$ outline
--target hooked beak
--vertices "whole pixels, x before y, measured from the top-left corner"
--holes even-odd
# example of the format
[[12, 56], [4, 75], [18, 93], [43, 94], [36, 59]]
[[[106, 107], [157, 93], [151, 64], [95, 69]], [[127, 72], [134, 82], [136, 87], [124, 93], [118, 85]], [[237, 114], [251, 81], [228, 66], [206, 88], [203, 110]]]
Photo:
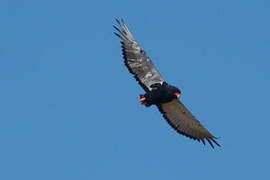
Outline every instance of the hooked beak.
[[174, 93], [174, 95], [178, 98], [179, 98], [181, 94], [178, 92]]

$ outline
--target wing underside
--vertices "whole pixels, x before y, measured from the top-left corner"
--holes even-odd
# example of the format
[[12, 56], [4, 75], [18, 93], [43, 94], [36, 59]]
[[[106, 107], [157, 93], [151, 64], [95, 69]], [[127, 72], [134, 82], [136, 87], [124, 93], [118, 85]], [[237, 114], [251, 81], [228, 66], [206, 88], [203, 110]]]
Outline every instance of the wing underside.
[[209, 144], [210, 144], [213, 149], [215, 144], [218, 146], [220, 146], [216, 140], [217, 138], [210, 133], [192, 114], [179, 100], [176, 99], [170, 102], [158, 105], [157, 106], [159, 110], [167, 121], [177, 132], [190, 138], [199, 141], [203, 142], [204, 145], [206, 140]]
[[158, 83], [162, 84], [164, 81], [161, 75], [156, 69], [154, 65], [143, 49], [136, 41], [133, 36], [128, 29], [123, 20], [116, 20], [119, 26], [119, 28], [115, 26], [114, 27], [116, 30], [115, 34], [121, 39], [122, 49], [123, 56], [125, 64], [129, 71], [129, 72], [133, 74], [135, 78], [139, 83], [145, 91], [147, 91], [151, 90], [151, 85], [154, 84]]
[[[151, 91], [152, 89], [151, 85], [159, 83], [162, 84], [164, 80], [160, 73], [159, 73], [150, 59], [146, 53], [143, 49], [137, 42], [133, 36], [130, 32], [123, 20], [116, 19], [119, 27], [113, 26], [116, 30], [115, 34], [121, 39], [122, 51], [124, 62], [130, 73], [132, 73], [136, 79], [143, 89], [147, 92]], [[176, 99], [172, 101], [167, 103], [157, 105], [159, 110], [167, 121], [177, 132], [190, 138], [202, 142], [204, 145], [206, 140], [214, 149], [214, 144], [220, 146], [216, 140], [217, 138], [210, 133], [191, 113], [179, 100]]]

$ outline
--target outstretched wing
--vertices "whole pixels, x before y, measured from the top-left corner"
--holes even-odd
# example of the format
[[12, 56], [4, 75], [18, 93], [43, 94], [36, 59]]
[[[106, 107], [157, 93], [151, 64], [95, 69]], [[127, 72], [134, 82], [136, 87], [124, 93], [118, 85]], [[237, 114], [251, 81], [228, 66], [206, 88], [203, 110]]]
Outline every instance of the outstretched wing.
[[190, 138], [195, 140], [202, 141], [204, 145], [206, 139], [213, 149], [214, 147], [213, 143], [217, 145], [218, 146], [220, 146], [216, 140], [217, 138], [210, 133], [192, 114], [179, 100], [176, 99], [170, 102], [158, 105], [157, 106], [159, 110], [167, 121], [177, 132]]
[[113, 26], [116, 30], [115, 34], [121, 39], [122, 49], [125, 64], [127, 67], [130, 73], [132, 73], [136, 79], [145, 91], [149, 91], [153, 88], [149, 87], [153, 84], [158, 83], [162, 84], [164, 81], [162, 77], [158, 71], [156, 69], [152, 62], [149, 58], [146, 53], [143, 49], [136, 41], [133, 36], [128, 29], [123, 20], [119, 21], [121, 20], [116, 19], [117, 22], [120, 28]]

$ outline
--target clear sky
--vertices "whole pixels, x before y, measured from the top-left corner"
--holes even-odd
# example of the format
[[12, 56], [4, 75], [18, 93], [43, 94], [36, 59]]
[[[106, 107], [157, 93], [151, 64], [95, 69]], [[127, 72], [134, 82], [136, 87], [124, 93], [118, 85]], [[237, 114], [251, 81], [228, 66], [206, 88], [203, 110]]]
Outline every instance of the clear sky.
[[[202, 179], [217, 179], [221, 180], [234, 179], [269, 179], [270, 146], [269, 135], [270, 120], [269, 116], [270, 86], [269, 82], [270, 74], [270, 2], [266, 0], [228, 0], [224, 1], [214, 0], [169, 1], [139, 0], [133, 1], [121, 0], [107, 1], [79, 0], [75, 1], [53, 0], [40, 1], [34, 0], [0, 0], [0, 7], [0, 153], [0, 179], [5, 180], [25, 179], [30, 180], [72, 180], [76, 179], [103, 180], [113, 179], [124, 180], [153, 179], [157, 180]], [[130, 29], [168, 82], [180, 88], [183, 92], [182, 101], [194, 114], [218, 138], [222, 147], [214, 149], [177, 134], [166, 122], [155, 107], [145, 108], [138, 103], [138, 97], [143, 91], [128, 72], [123, 63], [119, 39], [113, 35], [113, 26], [117, 17], [123, 17]]]

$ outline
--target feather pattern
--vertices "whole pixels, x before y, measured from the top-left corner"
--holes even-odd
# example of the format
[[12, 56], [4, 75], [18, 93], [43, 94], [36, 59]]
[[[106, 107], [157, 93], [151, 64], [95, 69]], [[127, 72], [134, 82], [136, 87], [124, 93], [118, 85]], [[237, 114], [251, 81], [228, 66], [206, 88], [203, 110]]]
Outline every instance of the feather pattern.
[[161, 85], [164, 81], [164, 80], [161, 75], [157, 70], [154, 65], [141, 46], [137, 43], [135, 39], [125, 24], [123, 20], [120, 20], [116, 19], [117, 22], [120, 28], [113, 26], [116, 30], [115, 34], [121, 39], [123, 58], [124, 57], [126, 67], [128, 68], [129, 72], [133, 74], [135, 78], [146, 92], [151, 91], [152, 88], [150, 86], [153, 84], [160, 83]]
[[210, 144], [213, 149], [215, 144], [218, 146], [220, 146], [216, 140], [217, 138], [210, 133], [192, 114], [179, 100], [175, 99], [173, 101], [166, 103], [158, 105], [157, 106], [159, 110], [167, 121], [177, 132], [190, 138], [198, 141], [202, 141], [203, 144], [205, 144], [205, 140]]
[[[137, 81], [146, 92], [147, 93], [153, 93], [154, 91], [153, 87], [158, 87], [154, 85], [156, 85], [165, 83], [165, 81], [161, 75], [157, 70], [152, 62], [146, 53], [143, 49], [137, 42], [122, 19], [120, 20], [116, 19], [119, 27], [113, 26], [117, 32], [113, 33], [121, 39], [122, 49], [122, 53], [124, 58], [124, 62], [130, 73], [132, 73]], [[217, 138], [210, 133], [192, 114], [178, 99], [173, 99], [166, 103], [156, 103], [156, 105], [163, 116], [172, 127], [179, 133], [197, 141], [201, 142], [205, 145], [206, 140], [212, 148], [214, 148], [214, 145], [220, 146], [216, 140]]]

